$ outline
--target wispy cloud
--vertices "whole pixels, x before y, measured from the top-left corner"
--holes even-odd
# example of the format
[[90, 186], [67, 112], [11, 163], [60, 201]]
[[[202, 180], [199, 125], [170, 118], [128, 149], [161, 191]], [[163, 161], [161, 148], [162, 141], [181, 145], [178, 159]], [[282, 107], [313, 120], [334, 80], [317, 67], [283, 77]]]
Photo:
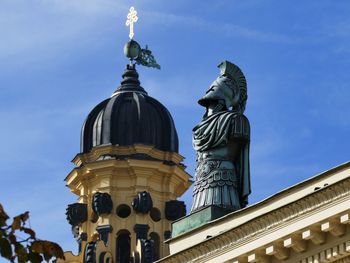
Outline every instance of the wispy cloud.
[[[86, 115], [86, 107], [77, 106], [76, 108], [72, 107], [67, 108], [63, 107], [59, 109], [42, 109], [35, 110], [28, 108], [16, 108], [8, 110], [2, 110], [0, 113], [0, 118], [2, 122], [7, 124], [2, 127], [0, 134], [3, 139], [0, 150], [1, 162], [5, 165], [1, 165], [2, 176], [8, 175], [14, 173], [19, 170], [28, 170], [28, 166], [33, 171], [42, 167], [58, 169], [57, 167], [64, 164], [58, 164], [54, 157], [59, 152], [54, 152], [49, 155], [46, 154], [52, 151], [52, 148], [59, 147], [61, 139], [65, 139], [63, 131], [66, 129], [67, 125], [76, 126], [78, 130], [69, 136], [76, 139], [76, 148], [78, 145], [79, 128], [83, 121]], [[68, 159], [72, 156], [67, 156]]]
[[189, 26], [193, 28], [207, 31], [213, 33], [225, 36], [231, 38], [237, 38], [241, 37], [265, 42], [282, 43], [295, 43], [300, 40], [295, 37], [291, 37], [287, 35], [272, 33], [274, 32], [266, 32], [260, 31], [250, 28], [231, 23], [226, 23], [222, 24], [220, 21], [216, 22], [212, 20], [209, 21], [197, 16], [188, 16], [168, 13], [164, 13], [149, 11], [144, 13], [149, 17], [153, 19], [148, 19], [149, 23], [167, 25], [171, 26], [176, 25], [184, 25]]
[[[108, 31], [113, 31], [113, 35], [117, 38], [120, 33], [125, 34], [124, 22], [127, 11], [129, 7], [125, 2], [113, 0], [34, 0], [30, 2], [19, 0], [4, 0], [0, 12], [0, 35], [2, 39], [0, 46], [0, 58], [8, 63], [19, 63], [32, 62], [40, 58], [56, 56], [62, 58], [71, 56], [71, 52], [78, 52], [83, 42], [86, 47], [94, 45], [98, 42], [101, 25]], [[245, 38], [270, 43], [297, 43], [305, 40], [305, 37], [293, 36], [277, 33], [273, 31], [264, 31], [234, 23], [222, 23], [222, 21], [208, 20], [203, 17], [190, 15], [181, 15], [177, 13], [154, 11], [149, 9], [145, 3], [141, 2], [138, 4], [143, 16], [143, 31], [152, 30], [153, 26], [147, 27], [147, 25], [179, 27], [184, 26], [229, 38]], [[14, 57], [22, 58], [14, 61]], [[121, 33], [120, 28], [124, 28]]]
[[92, 16], [99, 15], [104, 15], [108, 14], [113, 16], [121, 14], [125, 15], [127, 10], [130, 7], [124, 3], [126, 2], [119, 0], [60, 0], [39, 0], [39, 4], [40, 3], [48, 8], [57, 10], [66, 14], [72, 13], [75, 14], [94, 15]]
[[[7, 189], [3, 190], [0, 201], [3, 205], [8, 214], [12, 217], [29, 210], [30, 214], [29, 227], [33, 228], [40, 239], [45, 239], [57, 242], [66, 250], [70, 250], [76, 247], [75, 242], [70, 232], [70, 226], [66, 220], [65, 215], [65, 211], [67, 204], [76, 202], [76, 198], [65, 188], [60, 179], [67, 171], [61, 170], [56, 170], [55, 172], [51, 171], [45, 177], [41, 177], [40, 183], [34, 180], [22, 180], [26, 183], [22, 187], [16, 188], [17, 184], [8, 184]], [[26, 176], [35, 176], [30, 174], [26, 174]], [[56, 187], [52, 187], [54, 183]]]
[[[87, 39], [94, 40], [97, 36], [98, 32], [97, 28], [100, 23], [104, 23], [108, 19], [113, 18], [117, 20], [126, 13], [126, 7], [121, 1], [103, 0], [98, 1], [90, 0], [83, 1], [81, 0], [34, 0], [29, 2], [21, 0], [14, 0], [10, 1], [3, 1], [0, 11], [0, 35], [2, 40], [0, 43], [0, 58], [10, 61], [15, 56], [19, 56], [24, 60], [39, 58], [56, 54], [63, 56], [68, 52], [69, 47], [78, 46]], [[112, 23], [106, 23], [106, 30], [114, 26]]]

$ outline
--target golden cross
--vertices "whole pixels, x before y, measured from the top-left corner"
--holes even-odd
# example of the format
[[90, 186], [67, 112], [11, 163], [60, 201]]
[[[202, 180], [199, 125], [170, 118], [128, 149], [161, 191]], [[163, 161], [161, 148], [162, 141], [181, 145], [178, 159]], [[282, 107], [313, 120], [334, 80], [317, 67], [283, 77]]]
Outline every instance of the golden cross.
[[138, 21], [137, 12], [134, 7], [130, 7], [128, 15], [127, 14], [126, 26], [130, 26], [130, 29], [129, 38], [132, 39], [134, 35], [134, 23], [136, 23]]

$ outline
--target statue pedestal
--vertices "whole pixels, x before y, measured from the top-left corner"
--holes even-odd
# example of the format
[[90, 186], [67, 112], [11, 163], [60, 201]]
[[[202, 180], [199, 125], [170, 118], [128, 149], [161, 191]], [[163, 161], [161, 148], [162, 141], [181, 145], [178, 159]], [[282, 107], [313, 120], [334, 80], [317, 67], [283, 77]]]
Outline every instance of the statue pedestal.
[[211, 221], [219, 218], [233, 211], [218, 206], [212, 205], [211, 206], [201, 209], [182, 218], [172, 223], [172, 238], [199, 227]]

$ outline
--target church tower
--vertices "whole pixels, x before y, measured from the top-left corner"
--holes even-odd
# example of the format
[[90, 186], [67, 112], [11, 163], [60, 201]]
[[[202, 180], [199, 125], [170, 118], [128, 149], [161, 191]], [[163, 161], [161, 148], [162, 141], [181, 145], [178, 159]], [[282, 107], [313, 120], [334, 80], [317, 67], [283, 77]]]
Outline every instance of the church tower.
[[[183, 158], [178, 152], [178, 137], [173, 120], [169, 112], [160, 102], [148, 95], [145, 89], [141, 87], [135, 63], [131, 61], [126, 67], [121, 83], [111, 97], [99, 103], [88, 115], [82, 128], [81, 135], [81, 146], [80, 153], [72, 160], [76, 166], [65, 179], [67, 185], [72, 192], [78, 196], [78, 202], [67, 206], [67, 221], [71, 224], [73, 234], [79, 245], [79, 253], [76, 257], [70, 252], [65, 253], [65, 262], [76, 262], [93, 263], [97, 262], [122, 263], [143, 263], [152, 262], [169, 254], [169, 246], [163, 242], [171, 236], [171, 222], [185, 215], [186, 209], [184, 202], [176, 200], [189, 188], [191, 183], [189, 174], [185, 172], [185, 167], [182, 163]], [[132, 39], [126, 46], [137, 43]]]

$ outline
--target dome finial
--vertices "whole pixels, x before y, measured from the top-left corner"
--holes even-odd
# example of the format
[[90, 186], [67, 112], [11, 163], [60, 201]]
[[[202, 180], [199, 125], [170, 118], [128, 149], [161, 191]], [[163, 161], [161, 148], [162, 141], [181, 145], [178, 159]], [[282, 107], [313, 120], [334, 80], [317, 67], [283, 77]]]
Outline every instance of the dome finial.
[[160, 69], [160, 65], [158, 64], [157, 63], [153, 55], [151, 50], [149, 50], [147, 44], [145, 49], [141, 49], [141, 48], [138, 42], [133, 39], [134, 35], [134, 23], [138, 22], [137, 12], [134, 7], [130, 7], [128, 15], [127, 14], [126, 26], [129, 26], [130, 28], [129, 36], [130, 40], [125, 44], [124, 49], [124, 53], [129, 60], [130, 60], [130, 64], [134, 64], [133, 62], [134, 60], [136, 64], [142, 65], [148, 67], [153, 67], [159, 69]]

